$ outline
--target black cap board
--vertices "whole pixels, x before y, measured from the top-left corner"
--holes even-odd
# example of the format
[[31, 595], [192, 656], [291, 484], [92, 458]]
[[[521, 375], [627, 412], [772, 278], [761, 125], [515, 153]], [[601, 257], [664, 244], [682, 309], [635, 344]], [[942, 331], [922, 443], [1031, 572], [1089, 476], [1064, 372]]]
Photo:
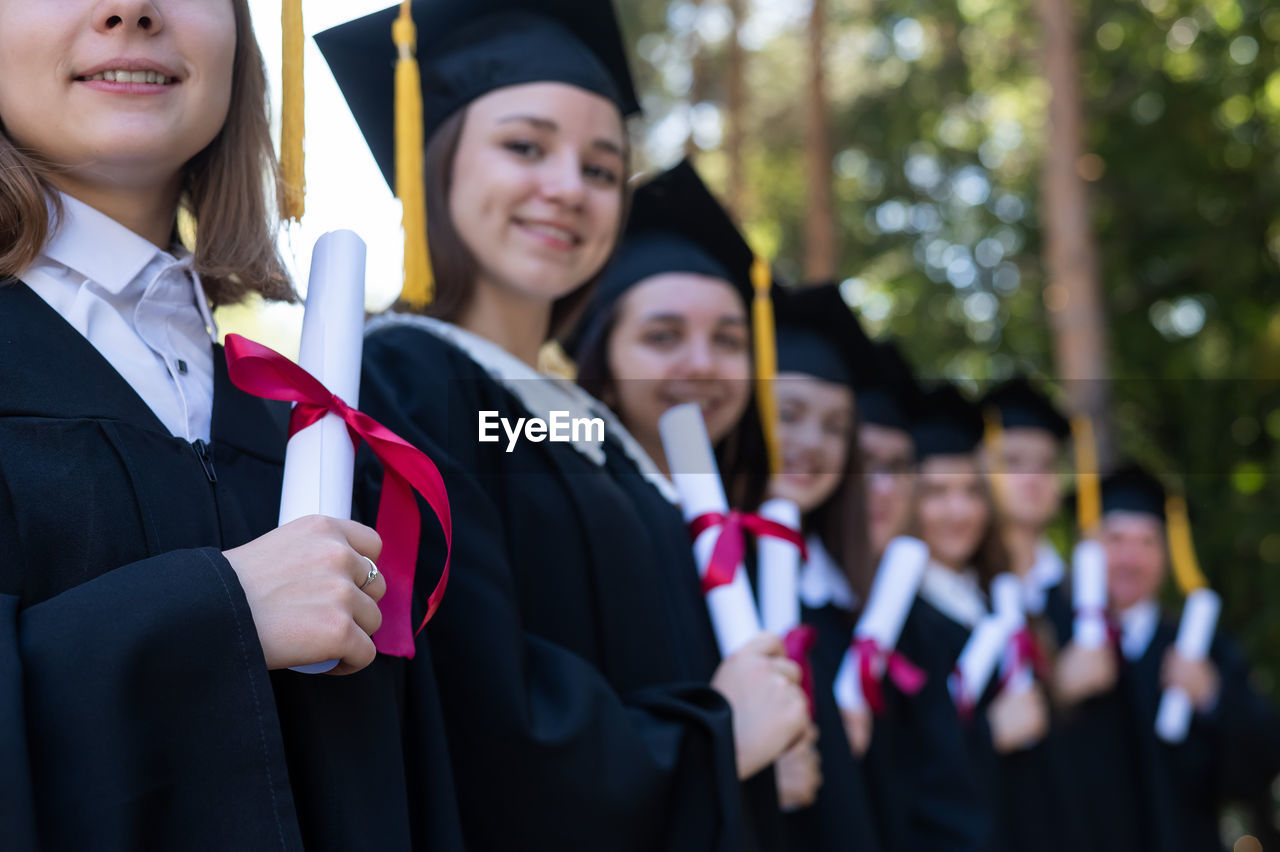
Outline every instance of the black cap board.
[[[563, 82], [610, 99], [626, 117], [640, 110], [612, 0], [415, 0], [410, 7], [418, 35], [416, 54], [420, 69], [426, 139], [450, 115], [484, 94], [509, 86], [539, 82]], [[394, 186], [395, 143], [394, 86], [397, 51], [390, 34], [399, 9], [397, 5], [316, 34], [315, 38], [386, 180]]]

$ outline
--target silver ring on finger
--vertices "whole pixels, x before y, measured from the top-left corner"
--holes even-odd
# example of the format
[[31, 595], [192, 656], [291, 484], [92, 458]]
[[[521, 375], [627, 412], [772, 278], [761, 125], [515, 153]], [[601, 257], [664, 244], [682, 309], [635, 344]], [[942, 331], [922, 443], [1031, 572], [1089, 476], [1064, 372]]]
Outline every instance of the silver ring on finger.
[[378, 578], [379, 571], [375, 563], [368, 556], [361, 556], [369, 565], [370, 569], [364, 582], [359, 586], [359, 590], [363, 590]]

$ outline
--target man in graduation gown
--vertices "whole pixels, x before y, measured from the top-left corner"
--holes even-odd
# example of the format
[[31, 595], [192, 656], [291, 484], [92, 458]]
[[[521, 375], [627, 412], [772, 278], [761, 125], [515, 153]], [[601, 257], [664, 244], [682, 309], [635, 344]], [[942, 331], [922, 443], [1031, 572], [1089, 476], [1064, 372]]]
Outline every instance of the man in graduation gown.
[[[1140, 839], [1144, 848], [1193, 852], [1223, 848], [1218, 822], [1222, 807], [1229, 802], [1252, 802], [1264, 794], [1280, 769], [1280, 719], [1272, 706], [1249, 682], [1249, 665], [1237, 644], [1221, 629], [1215, 634], [1208, 657], [1197, 661], [1184, 659], [1174, 646], [1178, 624], [1161, 610], [1157, 597], [1167, 573], [1165, 491], [1158, 479], [1131, 465], [1103, 480], [1103, 540], [1107, 551], [1109, 596], [1118, 627], [1119, 648], [1123, 659], [1118, 687], [1131, 726], [1139, 784]], [[1187, 738], [1172, 744], [1156, 735], [1155, 720], [1161, 696], [1170, 685], [1183, 688], [1191, 699], [1195, 711]]]

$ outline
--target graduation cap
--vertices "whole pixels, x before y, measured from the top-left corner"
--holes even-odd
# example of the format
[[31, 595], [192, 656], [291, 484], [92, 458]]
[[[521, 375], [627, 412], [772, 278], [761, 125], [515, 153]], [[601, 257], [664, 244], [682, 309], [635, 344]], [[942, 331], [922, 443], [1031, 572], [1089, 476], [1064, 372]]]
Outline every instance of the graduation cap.
[[1002, 429], [1025, 428], [1036, 429], [1048, 432], [1061, 442], [1071, 433], [1069, 421], [1056, 407], [1046, 394], [1035, 386], [1024, 376], [1018, 376], [1007, 381], [990, 390], [982, 399], [979, 404], [984, 411], [991, 411]]
[[1101, 480], [1101, 498], [1103, 515], [1115, 511], [1133, 512], [1153, 516], [1166, 525], [1170, 561], [1177, 584], [1184, 594], [1209, 585], [1198, 564], [1185, 499], [1167, 490], [1162, 482], [1149, 472], [1136, 464], [1128, 463]]
[[868, 387], [858, 392], [857, 401], [861, 421], [891, 429], [910, 432], [913, 420], [921, 410], [923, 392], [916, 380], [911, 367], [895, 343], [890, 340], [882, 340], [873, 344], [874, 369], [875, 382]]
[[801, 373], [848, 387], [855, 392], [870, 385], [874, 372], [874, 349], [853, 312], [844, 300], [836, 283], [832, 283], [775, 290], [777, 356], [779, 372]]
[[426, 252], [421, 165], [423, 142], [445, 119], [480, 96], [504, 87], [537, 82], [564, 82], [612, 100], [624, 117], [640, 111], [612, 0], [406, 0], [400, 4], [327, 30], [315, 37], [383, 175], [405, 205], [406, 255], [405, 300], [424, 305], [430, 301], [430, 267]]
[[966, 455], [974, 452], [983, 439], [984, 423], [980, 409], [966, 398], [954, 384], [944, 383], [924, 393], [920, 401], [920, 412], [911, 425], [911, 431], [916, 447], [917, 459], [922, 460], [932, 456], [951, 455]]

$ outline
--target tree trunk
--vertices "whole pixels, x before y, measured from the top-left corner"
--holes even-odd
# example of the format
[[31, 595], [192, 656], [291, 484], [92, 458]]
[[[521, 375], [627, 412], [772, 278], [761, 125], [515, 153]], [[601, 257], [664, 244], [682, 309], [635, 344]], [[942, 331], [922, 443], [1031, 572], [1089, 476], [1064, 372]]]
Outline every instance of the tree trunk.
[[[709, 78], [706, 55], [700, 35], [695, 27], [688, 37], [687, 52], [690, 64], [691, 82], [688, 101], [691, 109], [706, 101]], [[689, 137], [686, 139], [684, 152], [687, 159], [694, 162], [699, 149], [694, 137], [691, 112], [690, 117]], [[692, 5], [700, 10], [704, 0], [692, 0]]]
[[1073, 414], [1088, 413], [1095, 423], [1100, 467], [1107, 467], [1115, 457], [1108, 413], [1106, 329], [1096, 242], [1092, 233], [1087, 181], [1081, 176], [1080, 165], [1084, 156], [1084, 108], [1076, 50], [1076, 32], [1072, 0], [1035, 0], [1043, 32], [1045, 74], [1050, 90], [1045, 163], [1041, 180], [1040, 213], [1045, 245], [1046, 283], [1044, 300], [1052, 333], [1057, 374], [1068, 393]]
[[745, 178], [743, 160], [743, 149], [745, 106], [745, 57], [740, 38], [740, 31], [746, 19], [746, 0], [729, 0], [728, 4], [732, 19], [732, 29], [728, 43], [726, 94], [726, 112], [724, 148], [728, 164], [727, 171], [726, 204], [731, 214], [740, 220], [744, 212], [743, 207]]
[[808, 27], [809, 69], [805, 117], [805, 161], [808, 186], [805, 231], [805, 273], [807, 282], [816, 282], [834, 279], [837, 273], [838, 255], [838, 233], [834, 213], [831, 135], [825, 76], [826, 0], [812, 0], [812, 9]]

